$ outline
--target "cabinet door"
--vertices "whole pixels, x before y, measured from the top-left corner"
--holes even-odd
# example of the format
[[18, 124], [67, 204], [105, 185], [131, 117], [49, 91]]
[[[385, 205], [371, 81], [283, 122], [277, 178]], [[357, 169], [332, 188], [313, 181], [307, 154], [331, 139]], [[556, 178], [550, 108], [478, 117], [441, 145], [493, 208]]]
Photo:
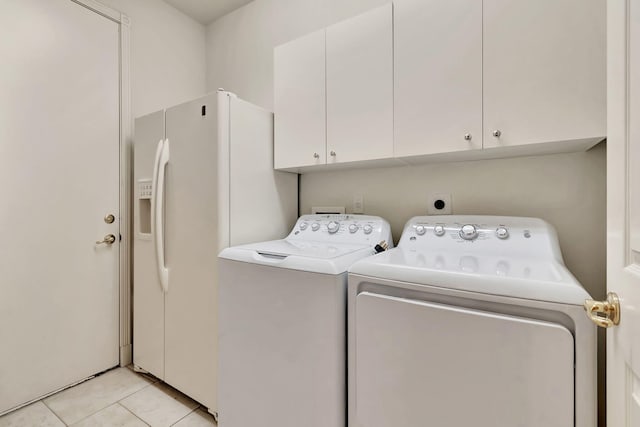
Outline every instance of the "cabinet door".
[[276, 168], [288, 168], [306, 166], [326, 163], [326, 120], [325, 63], [325, 30], [321, 30], [275, 48], [274, 53], [275, 143], [274, 159]]
[[394, 153], [396, 157], [440, 153], [482, 148], [482, 2], [475, 0], [399, 0], [394, 3], [394, 102], [395, 106], [394, 129]]
[[393, 154], [393, 80], [392, 5], [388, 4], [356, 17], [334, 25], [327, 28], [326, 39], [327, 58], [326, 63], [327, 83], [327, 164], [373, 159], [390, 158]]
[[606, 136], [606, 69], [605, 32], [606, 2], [599, 0], [537, 0], [533, 1], [485, 0], [483, 4], [484, 36], [483, 70], [484, 92], [484, 148], [601, 137]]

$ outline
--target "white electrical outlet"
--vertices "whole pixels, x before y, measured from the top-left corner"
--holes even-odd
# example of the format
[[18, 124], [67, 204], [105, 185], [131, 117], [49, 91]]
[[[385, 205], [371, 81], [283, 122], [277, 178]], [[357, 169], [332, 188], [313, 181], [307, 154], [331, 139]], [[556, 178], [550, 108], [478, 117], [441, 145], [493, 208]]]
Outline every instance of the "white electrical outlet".
[[353, 202], [352, 213], [357, 214], [363, 214], [364, 212], [364, 206], [363, 195], [359, 194], [358, 195], [354, 195]]
[[451, 194], [447, 193], [434, 193], [428, 195], [427, 202], [427, 213], [430, 215], [435, 215], [452, 214], [452, 201]]

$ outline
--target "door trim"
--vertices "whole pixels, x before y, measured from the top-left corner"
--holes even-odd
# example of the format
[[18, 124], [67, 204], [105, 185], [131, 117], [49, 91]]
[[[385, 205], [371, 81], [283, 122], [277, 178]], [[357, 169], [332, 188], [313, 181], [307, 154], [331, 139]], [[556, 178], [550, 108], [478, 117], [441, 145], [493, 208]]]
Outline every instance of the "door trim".
[[132, 363], [132, 310], [131, 297], [132, 293], [131, 278], [131, 268], [132, 264], [130, 232], [133, 228], [131, 212], [132, 158], [133, 147], [132, 142], [132, 123], [130, 61], [130, 32], [131, 22], [128, 16], [95, 0], [69, 0], [117, 23], [119, 27], [120, 67], [119, 73], [120, 87], [120, 129], [119, 152], [119, 232], [120, 256], [118, 268], [119, 293], [120, 343], [120, 366], [126, 366]]
[[120, 232], [121, 236], [120, 261], [120, 365], [126, 366], [132, 363], [132, 297], [131, 274], [132, 268], [131, 245], [131, 234], [129, 230], [133, 230], [133, 215], [131, 215], [131, 192], [133, 175], [132, 164], [133, 143], [131, 97], [130, 58], [130, 27], [131, 21], [127, 15], [120, 14], [120, 131]]

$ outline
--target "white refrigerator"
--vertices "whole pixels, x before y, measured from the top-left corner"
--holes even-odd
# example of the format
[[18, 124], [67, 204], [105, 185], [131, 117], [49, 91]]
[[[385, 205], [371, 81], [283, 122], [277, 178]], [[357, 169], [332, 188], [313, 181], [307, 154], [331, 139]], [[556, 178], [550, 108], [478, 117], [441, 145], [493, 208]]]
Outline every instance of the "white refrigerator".
[[238, 98], [232, 93], [220, 91], [195, 100], [138, 118], [135, 122], [134, 157], [134, 214], [133, 357], [135, 366], [152, 374], [206, 406], [212, 414], [217, 415], [217, 255], [224, 248], [250, 242], [282, 238], [295, 223], [297, 216], [297, 175], [273, 171], [273, 114]]

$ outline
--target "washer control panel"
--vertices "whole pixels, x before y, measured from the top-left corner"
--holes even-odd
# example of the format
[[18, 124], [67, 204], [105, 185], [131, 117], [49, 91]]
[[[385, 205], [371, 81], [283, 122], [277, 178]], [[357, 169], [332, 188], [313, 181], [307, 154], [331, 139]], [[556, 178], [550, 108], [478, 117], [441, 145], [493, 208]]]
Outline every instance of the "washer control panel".
[[454, 215], [438, 216], [415, 216], [406, 224], [398, 246], [438, 251], [443, 250], [463, 251], [467, 253], [507, 253], [516, 256], [551, 256], [562, 261], [557, 235], [554, 228], [543, 220], [535, 218], [492, 216]]
[[392, 247], [392, 240], [390, 227], [387, 221], [382, 218], [376, 216], [341, 214], [315, 214], [311, 215], [304, 215], [299, 218], [294, 228], [287, 238], [289, 239], [302, 240], [336, 242], [359, 244], [376, 244], [384, 240]]

